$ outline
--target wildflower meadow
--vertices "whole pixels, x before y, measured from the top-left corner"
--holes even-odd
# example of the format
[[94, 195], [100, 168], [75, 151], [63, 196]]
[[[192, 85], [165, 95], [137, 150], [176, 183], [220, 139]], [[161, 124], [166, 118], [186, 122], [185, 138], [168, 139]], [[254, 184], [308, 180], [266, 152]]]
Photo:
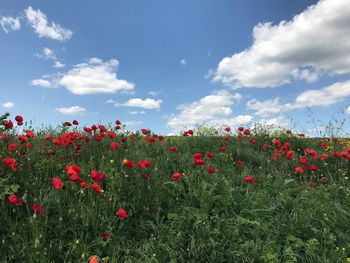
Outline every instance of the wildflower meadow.
[[350, 212], [350, 140], [345, 138], [309, 138], [289, 130], [272, 133], [241, 127], [224, 127], [216, 137], [197, 134], [197, 130], [189, 130], [178, 136], [163, 136], [155, 134], [146, 128], [135, 132], [129, 132], [118, 119], [113, 127], [98, 124], [83, 128], [77, 120], [67, 121], [55, 129], [34, 130], [27, 126], [22, 116], [10, 116], [6, 115], [1, 116], [0, 135], [0, 233], [0, 262], [245, 262], [350, 262], [350, 232], [349, 228]]

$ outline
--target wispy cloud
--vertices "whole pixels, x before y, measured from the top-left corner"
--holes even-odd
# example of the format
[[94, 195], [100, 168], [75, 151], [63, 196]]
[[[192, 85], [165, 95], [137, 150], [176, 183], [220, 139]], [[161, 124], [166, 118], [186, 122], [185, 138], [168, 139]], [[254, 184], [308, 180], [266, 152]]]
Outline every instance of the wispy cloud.
[[57, 108], [54, 110], [62, 114], [67, 115], [73, 115], [84, 114], [86, 111], [86, 109], [82, 107], [78, 106], [73, 106], [69, 107], [65, 107]]

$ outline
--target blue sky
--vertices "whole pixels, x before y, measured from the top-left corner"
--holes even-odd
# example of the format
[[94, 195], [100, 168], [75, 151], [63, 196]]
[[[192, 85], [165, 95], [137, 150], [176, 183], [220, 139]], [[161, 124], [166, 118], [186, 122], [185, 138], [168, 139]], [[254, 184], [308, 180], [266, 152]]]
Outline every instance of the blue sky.
[[[21, 114], [27, 120], [33, 120], [34, 126], [49, 125], [55, 126], [63, 121], [78, 119], [82, 125], [91, 125], [98, 122], [107, 123], [120, 119], [130, 129], [148, 128], [158, 133], [167, 134], [194, 127], [196, 123], [206, 123], [210, 125], [250, 126], [255, 122], [264, 122], [309, 130], [320, 128], [334, 116], [339, 120], [350, 116], [350, 78], [350, 11], [347, 0], [299, 1], [262, 0], [239, 1], [106, 1], [102, 2], [92, 1], [15, 1], [5, 0], [0, 3], [0, 73], [0, 103], [2, 111], [9, 111], [12, 115]], [[307, 105], [312, 110], [313, 116], [308, 115]], [[350, 125], [346, 122], [344, 129], [349, 131]]]

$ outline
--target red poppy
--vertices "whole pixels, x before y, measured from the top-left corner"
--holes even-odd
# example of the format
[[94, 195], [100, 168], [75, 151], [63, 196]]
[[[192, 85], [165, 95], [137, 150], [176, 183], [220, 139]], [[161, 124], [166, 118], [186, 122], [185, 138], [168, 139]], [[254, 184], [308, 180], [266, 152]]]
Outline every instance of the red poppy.
[[145, 135], [146, 135], [150, 132], [146, 129], [141, 129], [142, 133]]
[[108, 234], [110, 233], [104, 232], [100, 234], [101, 237], [106, 240], [108, 239], [110, 235]]
[[228, 132], [230, 132], [232, 130], [228, 127], [227, 126], [224, 130]]
[[37, 214], [41, 214], [45, 211], [44, 210], [40, 204], [39, 203], [35, 203], [34, 205], [33, 203], [32, 210], [33, 212]]
[[177, 150], [178, 149], [174, 146], [171, 146], [169, 149], [171, 150], [169, 151], [176, 152]]
[[116, 213], [116, 215], [120, 218], [128, 219], [126, 218], [128, 218], [128, 214], [127, 213], [124, 209], [125, 208], [120, 208]]
[[100, 182], [104, 180], [105, 180], [106, 175], [104, 174], [106, 173], [100, 173], [95, 170], [92, 170], [90, 174], [92, 179], [96, 182]]
[[18, 144], [14, 143], [10, 143], [8, 146], [8, 150], [11, 151], [17, 150], [16, 149], [18, 146]]
[[79, 122], [77, 120], [73, 120], [72, 124], [73, 123], [75, 125], [79, 125]]
[[215, 157], [214, 156], [211, 152], [207, 152], [206, 155], [207, 157], [211, 159]]
[[8, 140], [8, 136], [5, 134], [1, 133], [0, 136], [3, 141], [7, 141]]
[[138, 167], [141, 169], [149, 167], [152, 165], [150, 161], [146, 160], [142, 160], [138, 161]]
[[308, 163], [308, 159], [307, 156], [301, 156], [300, 159], [300, 164], [305, 165], [309, 164]]
[[53, 178], [52, 180], [52, 184], [55, 189], [57, 190], [61, 190], [64, 185], [62, 181], [58, 178]]
[[295, 153], [295, 152], [291, 150], [287, 152], [286, 155], [286, 159], [291, 160], [293, 157]]
[[244, 162], [245, 161], [240, 160], [236, 160], [236, 165], [238, 166], [242, 166]]
[[111, 148], [114, 152], [115, 151], [119, 148], [119, 143], [117, 142], [112, 142], [111, 144]]
[[227, 147], [223, 146], [220, 148], [221, 153], [222, 152], [226, 152], [227, 151]]
[[72, 125], [70, 122], [66, 121], [66, 123], [65, 121], [63, 125], [68, 127]]
[[173, 174], [172, 174], [171, 178], [173, 179], [171, 180], [177, 181], [181, 180], [183, 176], [182, 173], [177, 172]]
[[86, 182], [84, 181], [80, 183], [80, 186], [85, 189], [89, 187], [89, 184]]
[[214, 174], [216, 171], [215, 167], [213, 165], [209, 165], [208, 168], [208, 173], [210, 174]]
[[7, 166], [14, 171], [16, 171], [17, 167], [16, 160], [8, 157], [7, 157], [2, 160], [3, 164]]
[[134, 162], [131, 160], [129, 160], [125, 159], [124, 161], [123, 159], [123, 164], [125, 167], [132, 168], [134, 167]]
[[116, 120], [115, 124], [116, 122], [116, 125], [121, 125], [121, 122], [118, 120]]
[[244, 181], [250, 184], [256, 184], [256, 180], [252, 177], [250, 176], [245, 178], [244, 177]]
[[99, 184], [95, 182], [96, 183], [93, 183], [91, 187], [93, 191], [97, 192], [95, 193], [103, 194], [103, 191]]
[[295, 170], [295, 172], [300, 174], [304, 172], [304, 169], [301, 167], [296, 167]]
[[243, 131], [244, 135], [248, 135], [247, 136], [251, 134], [249, 129], [246, 129]]
[[7, 121], [3, 121], [5, 122], [3, 123], [6, 129], [12, 129], [13, 128], [13, 124], [11, 120]]
[[14, 194], [11, 194], [8, 198], [8, 202], [12, 205], [17, 206], [21, 206], [23, 203], [23, 201], [18, 197]]
[[252, 136], [250, 139], [250, 143], [255, 144], [256, 144], [257, 140], [256, 142], [256, 138], [255, 140]]
[[239, 127], [237, 130], [240, 132], [242, 132], [244, 129], [244, 127]]
[[18, 114], [15, 118], [16, 122], [23, 122], [23, 117], [19, 115]]
[[95, 255], [91, 257], [89, 261], [89, 263], [99, 263], [99, 260], [97, 256]]
[[33, 131], [29, 130], [26, 131], [26, 136], [29, 138], [33, 138], [35, 135]]
[[309, 168], [311, 171], [320, 171], [320, 168], [318, 166], [314, 165], [310, 165]]

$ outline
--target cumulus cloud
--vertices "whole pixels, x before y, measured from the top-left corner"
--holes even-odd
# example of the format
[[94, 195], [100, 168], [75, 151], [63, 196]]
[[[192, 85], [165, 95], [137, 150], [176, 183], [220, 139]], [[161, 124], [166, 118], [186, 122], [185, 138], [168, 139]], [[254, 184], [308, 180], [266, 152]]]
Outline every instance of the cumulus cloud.
[[231, 106], [234, 104], [234, 100], [238, 98], [238, 95], [234, 95], [229, 92], [225, 90], [220, 90], [213, 94], [204, 97], [199, 100], [194, 102], [190, 104], [183, 104], [178, 106], [177, 108], [181, 112], [177, 115], [171, 116], [168, 120], [167, 125], [176, 131], [183, 130], [181, 129], [193, 127], [197, 124], [205, 122], [221, 120], [226, 116], [230, 115], [232, 112]]
[[44, 47], [42, 51], [42, 53], [36, 53], [35, 56], [46, 60], [55, 60], [56, 58], [56, 56], [54, 50], [50, 49], [51, 48]]
[[53, 67], [56, 68], [61, 68], [65, 67], [65, 64], [62, 63], [58, 61], [54, 61]]
[[64, 41], [70, 39], [73, 33], [70, 29], [66, 29], [62, 27], [54, 22], [49, 23], [46, 15], [38, 9], [39, 10], [34, 10], [30, 5], [28, 8], [24, 10], [27, 19], [29, 23], [34, 30], [38, 35], [41, 39], [41, 37], [45, 37], [60, 41]]
[[67, 115], [71, 115], [84, 114], [86, 111], [86, 109], [82, 107], [78, 106], [73, 106], [69, 107], [65, 107], [57, 108], [54, 110], [62, 114]]
[[12, 31], [19, 30], [21, 27], [21, 25], [19, 17], [13, 18], [15, 17], [8, 16], [6, 17], [1, 17], [0, 19], [0, 23], [4, 31], [7, 33], [10, 31]]
[[271, 100], [260, 101], [255, 99], [248, 101], [246, 105], [248, 109], [257, 111], [253, 114], [265, 117], [275, 114], [292, 110], [300, 108], [316, 106], [323, 106], [323, 107], [332, 105], [342, 101], [347, 97], [350, 96], [350, 81], [346, 81], [342, 82], [337, 82], [331, 85], [318, 90], [306, 90], [296, 97], [295, 102], [282, 104], [279, 97]]
[[65, 87], [69, 91], [74, 94], [79, 95], [91, 94], [106, 93], [114, 93], [118, 91], [128, 91], [134, 89], [135, 85], [132, 83], [125, 80], [118, 79], [116, 72], [119, 63], [117, 60], [113, 59], [105, 62], [98, 58], [90, 58], [88, 62], [75, 65], [74, 67], [65, 74], [58, 80], [58, 84]]
[[258, 24], [253, 30], [253, 36], [254, 40], [252, 46], [247, 49], [228, 57], [223, 58], [220, 62], [215, 73], [214, 81], [219, 81], [234, 88], [245, 87], [276, 87], [290, 82], [296, 79], [311, 82], [317, 81], [323, 74], [333, 75], [350, 73], [350, 6], [348, 0], [321, 0], [315, 5], [311, 6], [290, 21], [283, 21], [276, 25], [269, 23]]
[[146, 109], [159, 109], [161, 104], [162, 100], [156, 100], [149, 98], [144, 99], [144, 100], [140, 98], [133, 98], [123, 103], [115, 103], [116, 108], [117, 107], [119, 106], [134, 107], [138, 107]]
[[10, 109], [14, 107], [16, 105], [12, 102], [4, 102], [6, 103], [2, 103], [2, 107], [6, 109]]
[[53, 86], [51, 82], [49, 80], [41, 78], [42, 79], [35, 79], [31, 81], [31, 85], [34, 86], [38, 86], [47, 88], [51, 88]]

